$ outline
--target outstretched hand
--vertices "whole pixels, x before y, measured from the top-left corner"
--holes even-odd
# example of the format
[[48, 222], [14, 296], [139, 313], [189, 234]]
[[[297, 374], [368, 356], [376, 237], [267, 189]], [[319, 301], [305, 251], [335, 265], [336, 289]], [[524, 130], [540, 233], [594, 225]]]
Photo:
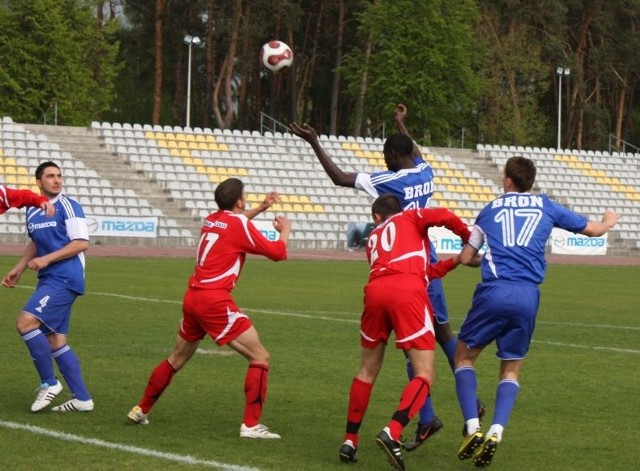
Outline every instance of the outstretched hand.
[[273, 191], [272, 191], [267, 194], [262, 202], [259, 206], [259, 209], [262, 211], [269, 209], [272, 205], [277, 203], [280, 202], [280, 196], [277, 192]]
[[393, 119], [400, 122], [404, 122], [404, 120], [407, 116], [407, 107], [401, 103], [400, 103], [396, 106], [396, 110], [393, 115]]
[[620, 219], [621, 215], [615, 211], [611, 210], [612, 209], [607, 209], [604, 214], [602, 218], [602, 222], [608, 226], [608, 227], [613, 228]]
[[273, 227], [280, 233], [282, 233], [282, 231], [286, 231], [287, 233], [291, 231], [291, 221], [283, 215], [279, 215], [274, 218], [273, 225]]
[[300, 125], [294, 122], [290, 123], [290, 127], [293, 133], [302, 138], [309, 143], [317, 142], [318, 138], [317, 133], [311, 126], [306, 123]]

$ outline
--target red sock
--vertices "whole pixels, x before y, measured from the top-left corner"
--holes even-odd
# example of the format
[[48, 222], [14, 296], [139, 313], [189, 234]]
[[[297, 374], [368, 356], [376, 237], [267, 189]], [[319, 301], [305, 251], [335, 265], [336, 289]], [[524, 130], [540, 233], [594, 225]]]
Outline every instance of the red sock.
[[345, 440], [352, 440], [354, 447], [358, 447], [358, 432], [367, 409], [372, 391], [373, 384], [354, 378], [351, 386], [349, 400], [346, 431], [345, 436]]
[[263, 405], [265, 401], [267, 390], [269, 368], [267, 364], [250, 363], [245, 378], [244, 388], [245, 398], [245, 408], [243, 422], [247, 427], [252, 427], [258, 424], [261, 417]]
[[148, 413], [170, 383], [176, 371], [166, 359], [154, 369], [149, 379], [142, 399], [138, 405], [144, 413]]
[[429, 381], [423, 377], [415, 376], [404, 389], [401, 397], [399, 406], [388, 425], [391, 437], [395, 440], [398, 441], [405, 426], [409, 423], [412, 418], [421, 408], [429, 393], [430, 387]]

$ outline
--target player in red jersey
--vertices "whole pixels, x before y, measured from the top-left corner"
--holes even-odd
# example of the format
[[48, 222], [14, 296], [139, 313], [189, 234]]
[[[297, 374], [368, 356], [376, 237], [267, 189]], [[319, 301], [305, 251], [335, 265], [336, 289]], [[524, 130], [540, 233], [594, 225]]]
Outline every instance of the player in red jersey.
[[0, 214], [4, 213], [11, 208], [21, 208], [27, 206], [39, 207], [44, 211], [47, 216], [52, 216], [55, 212], [55, 208], [53, 204], [49, 202], [47, 197], [37, 194], [29, 190], [23, 190], [13, 189], [0, 184]]
[[172, 353], [153, 370], [141, 400], [127, 415], [132, 422], [144, 425], [148, 424], [148, 413], [171, 381], [175, 373], [183, 367], [193, 355], [204, 336], [209, 335], [219, 346], [227, 345], [245, 357], [249, 363], [244, 385], [245, 397], [244, 419], [240, 429], [240, 438], [279, 439], [279, 435], [268, 430], [260, 421], [266, 394], [269, 369], [269, 354], [259, 339], [258, 333], [251, 321], [234, 302], [231, 293], [241, 272], [247, 254], [263, 255], [274, 261], [285, 260], [287, 256], [287, 244], [291, 229], [291, 222], [283, 216], [276, 216], [272, 226], [280, 233], [280, 240], [272, 241], [265, 237], [247, 217], [266, 209], [275, 201], [274, 194], [270, 194], [258, 210], [245, 211], [246, 197], [243, 184], [239, 179], [229, 178], [218, 185], [215, 191], [215, 201], [220, 209], [204, 219], [197, 251], [197, 262], [183, 300], [183, 314], [178, 336]]
[[433, 377], [435, 340], [432, 307], [426, 292], [430, 277], [439, 278], [459, 264], [458, 257], [429, 265], [429, 244], [425, 234], [429, 227], [444, 226], [462, 238], [463, 243], [467, 242], [470, 234], [466, 224], [447, 209], [413, 209], [402, 211], [400, 202], [394, 195], [386, 194], [377, 198], [372, 205], [372, 216], [376, 226], [370, 234], [367, 243], [367, 255], [371, 268], [368, 282], [365, 288], [364, 310], [361, 319], [361, 363], [359, 371], [353, 380], [350, 391], [345, 440], [339, 451], [341, 462], [357, 462], [358, 432], [368, 405], [373, 386], [382, 364], [385, 349], [391, 330], [395, 331], [396, 347], [405, 351], [413, 366], [415, 375], [403, 391], [399, 405], [387, 426], [377, 435], [376, 442], [387, 454], [392, 466], [400, 471], [404, 469], [399, 440], [403, 429], [423, 404], [428, 395]]

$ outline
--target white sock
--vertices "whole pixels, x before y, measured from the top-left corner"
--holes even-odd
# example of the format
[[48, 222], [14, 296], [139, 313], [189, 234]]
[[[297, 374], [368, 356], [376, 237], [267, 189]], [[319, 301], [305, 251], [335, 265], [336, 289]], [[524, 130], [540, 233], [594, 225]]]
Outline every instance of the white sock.
[[496, 436], [498, 442], [500, 442], [502, 438], [502, 435], [504, 428], [502, 425], [497, 424], [493, 424], [488, 431], [485, 436], [486, 437], [490, 437], [494, 435]]
[[471, 435], [480, 430], [480, 423], [478, 418], [474, 418], [466, 421], [466, 425], [467, 435]]

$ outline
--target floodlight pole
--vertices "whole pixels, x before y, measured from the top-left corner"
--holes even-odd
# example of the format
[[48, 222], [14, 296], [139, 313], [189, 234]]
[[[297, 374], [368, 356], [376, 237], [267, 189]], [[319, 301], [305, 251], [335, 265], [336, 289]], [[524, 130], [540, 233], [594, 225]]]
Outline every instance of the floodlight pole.
[[190, 115], [191, 93], [191, 75], [192, 49], [192, 45], [198, 45], [201, 41], [199, 37], [189, 35], [185, 35], [184, 41], [188, 46], [188, 64], [187, 87], [186, 112], [185, 127], [190, 128]]
[[556, 150], [559, 150], [561, 145], [561, 128], [562, 106], [562, 80], [563, 76], [570, 76], [570, 69], [563, 67], [557, 67], [556, 73], [559, 78], [558, 87], [558, 112], [557, 135], [557, 146]]

